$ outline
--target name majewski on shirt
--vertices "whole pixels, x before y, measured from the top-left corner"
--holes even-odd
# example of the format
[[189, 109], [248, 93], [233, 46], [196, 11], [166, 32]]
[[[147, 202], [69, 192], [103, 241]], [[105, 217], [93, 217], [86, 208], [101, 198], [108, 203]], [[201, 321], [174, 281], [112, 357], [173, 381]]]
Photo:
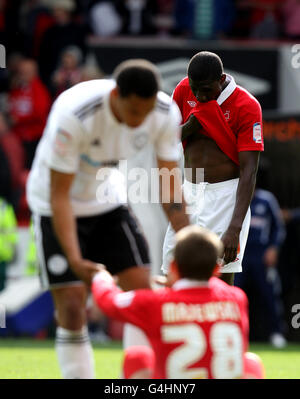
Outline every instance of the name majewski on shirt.
[[162, 305], [162, 317], [163, 321], [167, 323], [187, 321], [206, 322], [204, 321], [211, 322], [218, 320], [230, 320], [237, 321], [241, 319], [240, 311], [239, 307], [236, 303], [227, 301], [225, 302], [210, 302], [202, 304], [193, 304], [177, 303], [169, 302]]

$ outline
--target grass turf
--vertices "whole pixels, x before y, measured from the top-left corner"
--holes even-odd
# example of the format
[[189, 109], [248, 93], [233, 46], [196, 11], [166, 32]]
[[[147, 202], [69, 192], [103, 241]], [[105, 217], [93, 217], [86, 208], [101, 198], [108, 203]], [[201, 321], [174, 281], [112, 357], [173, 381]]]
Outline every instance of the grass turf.
[[[0, 339], [0, 379], [53, 379], [60, 378], [60, 374], [57, 363], [53, 340], [8, 339]], [[267, 344], [254, 343], [250, 347], [250, 351], [254, 352], [260, 356], [265, 366], [266, 372], [267, 379], [296, 379], [300, 378], [300, 344], [289, 344], [284, 350], [277, 350]], [[120, 342], [113, 342], [108, 344], [93, 344], [94, 350], [96, 370], [96, 377], [102, 379], [113, 379], [118, 378], [122, 359], [122, 351]]]

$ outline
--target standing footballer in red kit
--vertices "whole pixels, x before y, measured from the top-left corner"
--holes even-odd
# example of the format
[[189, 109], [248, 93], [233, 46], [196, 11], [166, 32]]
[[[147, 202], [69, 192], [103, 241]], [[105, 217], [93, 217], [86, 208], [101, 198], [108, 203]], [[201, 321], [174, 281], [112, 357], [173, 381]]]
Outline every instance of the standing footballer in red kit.
[[[224, 73], [222, 61], [216, 54], [206, 51], [202, 51], [193, 56], [188, 65], [188, 76], [181, 81], [174, 90], [173, 98], [179, 107], [182, 115], [182, 142], [184, 150], [185, 170], [184, 193], [188, 203], [191, 223], [197, 224], [208, 228], [216, 233], [222, 239], [224, 246], [224, 265], [221, 269], [223, 280], [232, 285], [234, 280], [234, 273], [242, 271], [242, 260], [249, 230], [250, 218], [249, 206], [251, 201], [255, 185], [260, 152], [264, 150], [262, 130], [262, 114], [259, 102], [244, 88], [237, 86], [233, 77]], [[162, 270], [166, 273], [173, 256], [174, 240], [174, 232], [169, 225], [164, 241]]]
[[[183, 228], [176, 235], [176, 243], [173, 262], [168, 276], [170, 288], [165, 288], [154, 291], [146, 289], [124, 292], [117, 287], [111, 275], [103, 269], [93, 277], [92, 290], [95, 302], [109, 317], [134, 324], [145, 332], [152, 346], [154, 357], [147, 352], [137, 367], [155, 371], [149, 378], [177, 379], [222, 378], [242, 378], [244, 371], [243, 357], [248, 345], [248, 304], [246, 296], [243, 291], [236, 287], [231, 287], [221, 280], [212, 276], [216, 268], [219, 257], [223, 252], [223, 244], [216, 234], [196, 225]], [[129, 361], [131, 374], [135, 367], [134, 363], [135, 353], [131, 351]]]

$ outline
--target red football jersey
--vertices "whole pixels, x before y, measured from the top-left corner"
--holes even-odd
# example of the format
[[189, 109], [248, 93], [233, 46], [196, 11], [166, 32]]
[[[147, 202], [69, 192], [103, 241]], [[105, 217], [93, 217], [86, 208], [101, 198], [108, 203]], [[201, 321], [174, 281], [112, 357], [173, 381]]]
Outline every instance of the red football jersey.
[[11, 116], [16, 120], [13, 130], [14, 132], [21, 140], [30, 141], [39, 139], [42, 135], [46, 122], [49, 111], [51, 100], [47, 89], [39, 78], [35, 78], [28, 86], [14, 88], [10, 92], [8, 98], [8, 102]]
[[[230, 82], [227, 86], [221, 93], [217, 100], [230, 127], [232, 131], [237, 137], [237, 148], [238, 152], [243, 151], [264, 151], [262, 127], [262, 111], [259, 103], [248, 91], [241, 87], [237, 86], [233, 78], [228, 75]], [[199, 104], [196, 98], [193, 94], [189, 85], [188, 79], [186, 76], [176, 87], [173, 94], [173, 98], [179, 107], [184, 124], [187, 120], [193, 107]], [[203, 129], [199, 133], [206, 134]]]
[[154, 378], [172, 379], [195, 378], [241, 378], [243, 374], [243, 355], [248, 346], [248, 304], [246, 296], [243, 291], [236, 287], [229, 286], [218, 278], [212, 277], [207, 283], [183, 279], [176, 282], [172, 288], [166, 288], [155, 291], [147, 290], [140, 290], [125, 292], [118, 289], [112, 281], [108, 282], [101, 279], [101, 274], [93, 281], [92, 290], [96, 303], [109, 317], [134, 324], [143, 330], [151, 343], [156, 358]]

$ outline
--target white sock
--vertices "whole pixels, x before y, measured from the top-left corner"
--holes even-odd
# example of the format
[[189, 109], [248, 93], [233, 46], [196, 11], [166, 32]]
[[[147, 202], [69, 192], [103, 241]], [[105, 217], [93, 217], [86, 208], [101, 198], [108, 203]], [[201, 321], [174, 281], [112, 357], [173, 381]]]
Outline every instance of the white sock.
[[94, 379], [94, 362], [92, 349], [89, 338], [87, 328], [85, 325], [81, 330], [73, 331], [65, 329], [61, 327], [57, 327], [56, 332], [56, 339], [55, 346], [62, 377], [66, 379]]
[[127, 349], [129, 347], [138, 345], [139, 346], [146, 346], [151, 347], [151, 345], [147, 337], [143, 331], [137, 327], [131, 324], [127, 323], [126, 323], [124, 327], [123, 338], [123, 349]]

